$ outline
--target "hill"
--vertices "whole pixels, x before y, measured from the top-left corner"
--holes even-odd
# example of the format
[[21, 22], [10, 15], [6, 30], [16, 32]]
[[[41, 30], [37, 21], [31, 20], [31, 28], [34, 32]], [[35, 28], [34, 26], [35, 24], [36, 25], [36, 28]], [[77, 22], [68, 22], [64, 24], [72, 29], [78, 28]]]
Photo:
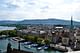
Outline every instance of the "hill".
[[[16, 21], [7, 21], [9, 20], [4, 21], [0, 21], [0, 24], [48, 24], [55, 25], [59, 24], [64, 25], [70, 25], [70, 20], [66, 20], [54, 19], [37, 19], [33, 20], [28, 20]], [[76, 25], [80, 25], [80, 22], [73, 21], [73, 24]]]

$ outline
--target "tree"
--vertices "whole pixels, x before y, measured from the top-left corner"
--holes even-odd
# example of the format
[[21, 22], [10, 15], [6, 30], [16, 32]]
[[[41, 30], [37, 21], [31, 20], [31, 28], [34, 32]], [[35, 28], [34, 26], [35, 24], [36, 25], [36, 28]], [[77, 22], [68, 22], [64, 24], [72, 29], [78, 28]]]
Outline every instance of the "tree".
[[43, 39], [42, 38], [38, 38], [37, 43], [42, 44]]
[[28, 38], [30, 41], [34, 42], [34, 36], [29, 35]]
[[34, 42], [37, 43], [38, 37], [36, 35], [34, 38]]
[[45, 40], [44, 41], [46, 45], [49, 44], [50, 44], [50, 40], [47, 39]]
[[7, 48], [7, 53], [11, 53], [12, 51], [11, 44], [9, 42]]
[[9, 30], [9, 35], [10, 37], [14, 37], [17, 36], [16, 30]]

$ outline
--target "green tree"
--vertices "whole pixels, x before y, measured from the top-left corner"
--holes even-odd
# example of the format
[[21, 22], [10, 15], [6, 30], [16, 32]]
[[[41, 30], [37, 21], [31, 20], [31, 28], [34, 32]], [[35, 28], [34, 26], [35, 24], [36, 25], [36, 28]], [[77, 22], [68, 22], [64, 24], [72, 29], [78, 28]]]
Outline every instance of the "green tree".
[[49, 44], [50, 44], [50, 40], [47, 39], [45, 40], [44, 41], [46, 45]]
[[8, 34], [9, 34], [10, 37], [14, 37], [17, 36], [16, 30], [9, 30]]
[[38, 38], [37, 43], [42, 44], [43, 39], [42, 38]]
[[28, 36], [28, 39], [33, 42], [34, 40], [34, 36]]
[[34, 38], [34, 42], [37, 43], [38, 37], [36, 35]]

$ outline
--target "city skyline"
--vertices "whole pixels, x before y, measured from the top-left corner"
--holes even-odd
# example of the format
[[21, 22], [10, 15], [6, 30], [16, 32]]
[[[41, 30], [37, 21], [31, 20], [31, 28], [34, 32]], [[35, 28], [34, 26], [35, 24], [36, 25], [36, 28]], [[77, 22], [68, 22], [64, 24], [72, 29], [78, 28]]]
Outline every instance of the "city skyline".
[[80, 6], [79, 8], [80, 4], [80, 0], [1, 0], [0, 3], [0, 20], [17, 20], [32, 19], [56, 19], [54, 18], [59, 19], [70, 20], [71, 18], [71, 16], [73, 16], [73, 20], [78, 21], [80, 21], [80, 17], [79, 19], [80, 15], [79, 16], [80, 11]]

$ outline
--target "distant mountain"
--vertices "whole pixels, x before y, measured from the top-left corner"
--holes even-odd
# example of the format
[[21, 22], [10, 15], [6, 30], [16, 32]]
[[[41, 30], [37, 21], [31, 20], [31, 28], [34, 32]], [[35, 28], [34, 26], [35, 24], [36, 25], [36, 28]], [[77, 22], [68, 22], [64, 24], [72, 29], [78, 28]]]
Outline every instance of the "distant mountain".
[[[70, 20], [66, 20], [54, 19], [44, 19], [40, 20], [39, 19], [35, 20], [24, 20], [17, 23], [24, 24], [52, 24], [56, 25], [59, 24], [66, 25], [70, 25], [71, 23], [71, 21]], [[80, 25], [80, 22], [73, 21], [73, 24], [76, 25]]]
[[[70, 25], [70, 20], [66, 20], [54, 19], [36, 19], [34, 20], [29, 20], [17, 21], [0, 21], [0, 24], [52, 24], [56, 25], [59, 24], [66, 25]], [[76, 25], [80, 25], [80, 22], [78, 22], [74, 21], [73, 24]]]
[[3, 24], [16, 24], [18, 22], [16, 21], [11, 21], [8, 20], [4, 21], [0, 21], [0, 25]]

